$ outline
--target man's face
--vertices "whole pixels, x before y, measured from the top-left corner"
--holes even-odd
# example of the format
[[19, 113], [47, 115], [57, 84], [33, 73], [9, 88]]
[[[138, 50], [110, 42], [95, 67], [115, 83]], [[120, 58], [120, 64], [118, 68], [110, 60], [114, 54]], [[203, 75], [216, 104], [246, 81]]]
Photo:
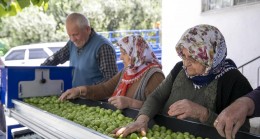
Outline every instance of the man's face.
[[81, 28], [74, 23], [67, 23], [66, 25], [67, 33], [70, 39], [78, 48], [82, 48], [84, 45], [88, 40], [91, 32], [91, 28], [88, 26], [83, 27]]

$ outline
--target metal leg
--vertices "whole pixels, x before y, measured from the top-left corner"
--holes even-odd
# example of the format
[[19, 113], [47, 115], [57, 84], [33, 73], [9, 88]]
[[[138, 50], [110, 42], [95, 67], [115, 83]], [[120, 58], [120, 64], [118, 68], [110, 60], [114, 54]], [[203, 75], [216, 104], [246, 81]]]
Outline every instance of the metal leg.
[[6, 132], [6, 123], [4, 111], [3, 105], [2, 105], [0, 101], [0, 130], [4, 132]]
[[20, 124], [16, 124], [18, 125], [11, 125], [7, 126], [7, 128], [6, 139], [13, 139], [13, 137], [11, 131], [11, 130], [16, 128], [25, 127]]

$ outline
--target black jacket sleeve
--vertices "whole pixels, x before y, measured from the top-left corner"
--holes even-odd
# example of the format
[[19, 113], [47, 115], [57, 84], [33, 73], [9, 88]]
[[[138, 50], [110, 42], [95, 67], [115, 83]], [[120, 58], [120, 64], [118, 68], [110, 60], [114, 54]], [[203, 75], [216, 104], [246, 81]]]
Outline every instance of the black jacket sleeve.
[[235, 100], [245, 95], [253, 90], [250, 84], [247, 79], [243, 76], [239, 70], [235, 69], [228, 71], [224, 76], [220, 77], [218, 82], [217, 89], [216, 111], [218, 115], [223, 109], [224, 109], [228, 106]]

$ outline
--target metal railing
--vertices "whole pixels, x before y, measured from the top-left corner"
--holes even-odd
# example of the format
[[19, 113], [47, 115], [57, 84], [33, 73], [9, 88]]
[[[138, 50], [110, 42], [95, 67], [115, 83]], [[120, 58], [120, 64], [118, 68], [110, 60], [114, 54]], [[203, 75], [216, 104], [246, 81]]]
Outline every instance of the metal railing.
[[259, 78], [260, 74], [259, 76], [260, 69], [260, 65], [257, 70], [257, 86], [259, 86], [259, 82], [260, 78], [259, 80], [260, 76]]
[[251, 63], [260, 58], [260, 56], [257, 57], [249, 61], [244, 64], [243, 64], [237, 68], [240, 69], [240, 67], [242, 71], [241, 71], [243, 75], [243, 68], [247, 65]]
[[97, 32], [107, 38], [113, 43], [115, 43], [120, 39], [125, 36], [132, 34], [138, 34], [142, 36], [147, 41], [151, 47], [156, 48], [160, 47], [160, 36], [159, 29], [151, 29], [147, 30], [131, 30], [115, 31], [101, 32]]
[[[253, 62], [259, 59], [260, 59], [260, 56], [257, 57], [249, 61], [244, 64], [243, 64], [237, 68], [240, 69], [241, 69], [241, 71], [242, 75], [244, 71], [244, 67]], [[259, 78], [260, 74], [260, 65], [257, 70], [257, 86], [259, 86], [260, 82], [260, 76]]]

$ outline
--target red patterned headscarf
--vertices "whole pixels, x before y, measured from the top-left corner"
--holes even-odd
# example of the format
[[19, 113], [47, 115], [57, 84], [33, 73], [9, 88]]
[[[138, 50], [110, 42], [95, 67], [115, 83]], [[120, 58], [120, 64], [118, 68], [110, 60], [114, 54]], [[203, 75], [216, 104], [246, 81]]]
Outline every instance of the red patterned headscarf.
[[131, 35], [123, 38], [117, 42], [117, 46], [118, 46], [126, 52], [130, 57], [131, 62], [130, 63], [127, 67], [125, 67], [121, 80], [118, 85], [113, 94], [113, 96], [122, 95], [120, 96], [125, 96], [128, 88], [135, 82], [139, 80], [149, 69], [153, 67], [157, 67], [161, 68], [161, 64], [159, 62], [152, 49], [144, 39], [144, 38], [139, 35]]

